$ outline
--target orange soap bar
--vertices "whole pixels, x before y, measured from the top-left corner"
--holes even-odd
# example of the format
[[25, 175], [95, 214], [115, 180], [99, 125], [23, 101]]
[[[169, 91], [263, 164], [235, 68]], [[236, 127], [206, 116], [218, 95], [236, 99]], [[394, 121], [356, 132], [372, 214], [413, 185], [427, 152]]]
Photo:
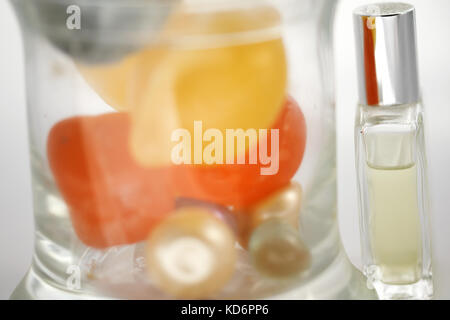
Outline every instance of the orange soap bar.
[[142, 168], [134, 161], [129, 152], [129, 116], [125, 113], [112, 113], [99, 116], [74, 117], [57, 123], [50, 131], [48, 139], [48, 160], [57, 185], [69, 208], [73, 225], [77, 235], [86, 245], [98, 248], [133, 243], [146, 239], [152, 227], [174, 209], [175, 203], [171, 187], [170, 168]]
[[261, 200], [283, 187], [287, 186], [302, 162], [306, 141], [306, 125], [304, 116], [300, 108], [293, 99], [288, 97], [279, 116], [272, 129], [279, 129], [279, 148], [271, 148], [271, 136], [267, 137], [267, 148], [272, 158], [278, 157], [279, 166], [276, 174], [266, 175], [261, 175], [261, 168], [268, 168], [267, 164], [262, 164], [259, 155], [257, 164], [225, 164], [203, 165], [180, 165], [175, 167], [174, 184], [177, 194], [183, 197], [196, 199], [215, 203], [226, 206], [233, 206], [238, 209], [246, 208]]

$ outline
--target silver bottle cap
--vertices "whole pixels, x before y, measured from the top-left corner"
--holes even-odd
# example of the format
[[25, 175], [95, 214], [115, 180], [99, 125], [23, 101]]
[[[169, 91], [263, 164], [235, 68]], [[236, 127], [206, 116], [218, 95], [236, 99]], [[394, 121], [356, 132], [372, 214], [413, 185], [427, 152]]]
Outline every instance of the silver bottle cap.
[[384, 106], [415, 103], [420, 99], [417, 59], [416, 40], [415, 10], [412, 5], [401, 3], [381, 3], [359, 7], [354, 12], [354, 24], [356, 39], [356, 52], [358, 68], [359, 102], [364, 105], [380, 105]]

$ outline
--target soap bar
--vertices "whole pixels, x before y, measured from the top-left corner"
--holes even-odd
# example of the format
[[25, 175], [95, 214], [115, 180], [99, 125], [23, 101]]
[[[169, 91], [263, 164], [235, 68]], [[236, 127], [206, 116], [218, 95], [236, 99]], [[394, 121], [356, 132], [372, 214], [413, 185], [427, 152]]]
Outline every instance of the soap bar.
[[[261, 169], [269, 166], [258, 160], [257, 164], [232, 164], [210, 165], [179, 165], [174, 167], [174, 187], [180, 196], [216, 203], [225, 206], [232, 206], [236, 209], [244, 209], [256, 204], [278, 190], [287, 186], [302, 162], [306, 141], [306, 125], [304, 116], [300, 108], [290, 96], [286, 101], [280, 115], [271, 129], [279, 129], [279, 153], [273, 148], [272, 162], [278, 157], [278, 171], [271, 175], [261, 175]], [[271, 139], [267, 139], [268, 149], [271, 149]]]
[[146, 239], [153, 226], [174, 209], [175, 202], [170, 180], [170, 168], [144, 168], [138, 165], [130, 155], [128, 142], [129, 138], [130, 124], [129, 116], [125, 113], [112, 113], [98, 116], [83, 116], [66, 119], [54, 125], [49, 134], [47, 150], [49, 164], [56, 183], [69, 208], [71, 218], [76, 234], [86, 245], [101, 248], [117, 245], [133, 243]]
[[[163, 35], [174, 40], [175, 44], [159, 67], [154, 70], [153, 77], [164, 84], [150, 86], [148, 91], [142, 93], [146, 96], [144, 102], [133, 107], [132, 112], [134, 125], [132, 139], [134, 155], [141, 163], [152, 165], [154, 156], [148, 152], [148, 139], [141, 139], [153, 126], [155, 112], [148, 112], [149, 108], [167, 108], [177, 111], [170, 112], [179, 124], [179, 128], [187, 129], [194, 136], [194, 122], [201, 122], [203, 129], [217, 129], [225, 136], [226, 129], [250, 129], [269, 128], [281, 111], [286, 91], [287, 73], [285, 50], [281, 36], [270, 34], [270, 37], [257, 37], [248, 41], [236, 41], [234, 33], [244, 32], [263, 26], [256, 24], [258, 15], [263, 18], [267, 10], [257, 11], [238, 10], [231, 12], [176, 13], [170, 18]], [[189, 39], [177, 44], [177, 39], [184, 39]], [[162, 139], [152, 134], [153, 139]], [[167, 134], [162, 137], [169, 141]]]
[[139, 163], [146, 166], [157, 166], [170, 163], [171, 133], [178, 128], [186, 129], [193, 135], [194, 121], [200, 121], [205, 130], [210, 128], [219, 130], [224, 134], [226, 129], [250, 129], [269, 128], [278, 116], [282, 108], [287, 84], [287, 66], [284, 46], [280, 33], [276, 31], [280, 23], [280, 17], [275, 9], [268, 7], [225, 11], [191, 12], [181, 9], [176, 11], [170, 16], [159, 37], [160, 42], [130, 55], [117, 63], [103, 66], [79, 66], [80, 70], [89, 84], [109, 105], [118, 110], [131, 112], [133, 125], [131, 138], [132, 154]]

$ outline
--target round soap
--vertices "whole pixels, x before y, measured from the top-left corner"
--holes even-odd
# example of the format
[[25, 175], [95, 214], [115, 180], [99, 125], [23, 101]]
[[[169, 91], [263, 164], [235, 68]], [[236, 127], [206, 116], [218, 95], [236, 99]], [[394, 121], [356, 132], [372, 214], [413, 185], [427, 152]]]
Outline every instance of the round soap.
[[177, 129], [185, 129], [194, 137], [194, 122], [200, 122], [204, 130], [217, 129], [224, 135], [227, 129], [250, 129], [269, 128], [274, 122], [282, 108], [287, 86], [287, 69], [284, 45], [280, 34], [276, 30], [280, 23], [278, 12], [270, 7], [225, 11], [192, 12], [181, 10], [175, 11], [169, 18], [159, 37], [161, 42], [131, 55], [114, 64], [103, 66], [80, 66], [81, 73], [92, 87], [109, 105], [118, 110], [131, 111], [133, 120], [131, 140], [132, 154], [139, 163], [148, 166], [157, 166], [171, 162], [172, 133]]
[[249, 246], [249, 251], [254, 268], [263, 275], [272, 278], [287, 278], [296, 276], [300, 274], [308, 268], [310, 264], [310, 253], [300, 237], [299, 233], [289, 224], [277, 219], [273, 219], [266, 222], [259, 226], [253, 233], [250, 239]]
[[161, 290], [175, 297], [187, 299], [207, 298], [221, 290], [234, 273], [236, 260], [235, 239], [234, 235], [227, 225], [204, 208], [192, 207], [186, 207], [177, 210], [160, 224], [150, 235], [148, 242], [146, 258], [149, 274]]
[[[171, 163], [171, 133], [178, 128], [186, 129], [193, 135], [194, 121], [200, 121], [204, 129], [217, 129], [224, 133], [226, 129], [268, 128], [274, 121], [281, 110], [287, 83], [287, 69], [284, 45], [279, 33], [275, 31], [280, 23], [279, 13], [273, 8], [264, 5], [258, 8], [221, 11], [190, 11], [181, 6], [169, 16], [156, 41], [152, 45], [127, 56], [117, 62], [104, 65], [78, 65], [81, 73], [94, 90], [112, 107], [121, 111], [131, 111], [133, 122], [131, 138], [131, 152], [140, 165], [157, 166]], [[243, 39], [242, 34], [247, 34], [248, 38]]]

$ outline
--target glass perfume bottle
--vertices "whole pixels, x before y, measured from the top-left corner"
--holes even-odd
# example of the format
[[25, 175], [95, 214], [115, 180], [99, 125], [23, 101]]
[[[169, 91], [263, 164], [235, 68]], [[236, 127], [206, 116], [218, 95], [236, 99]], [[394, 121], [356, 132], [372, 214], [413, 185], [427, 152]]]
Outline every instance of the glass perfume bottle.
[[429, 207], [427, 193], [426, 157], [424, 139], [423, 112], [420, 97], [416, 48], [415, 8], [409, 4], [387, 3], [360, 7], [354, 11], [354, 16], [359, 84], [359, 104], [356, 119], [355, 134], [360, 216], [360, 226], [362, 246], [363, 270], [368, 279], [368, 284], [374, 287], [381, 299], [430, 299], [433, 293], [428, 215]]

